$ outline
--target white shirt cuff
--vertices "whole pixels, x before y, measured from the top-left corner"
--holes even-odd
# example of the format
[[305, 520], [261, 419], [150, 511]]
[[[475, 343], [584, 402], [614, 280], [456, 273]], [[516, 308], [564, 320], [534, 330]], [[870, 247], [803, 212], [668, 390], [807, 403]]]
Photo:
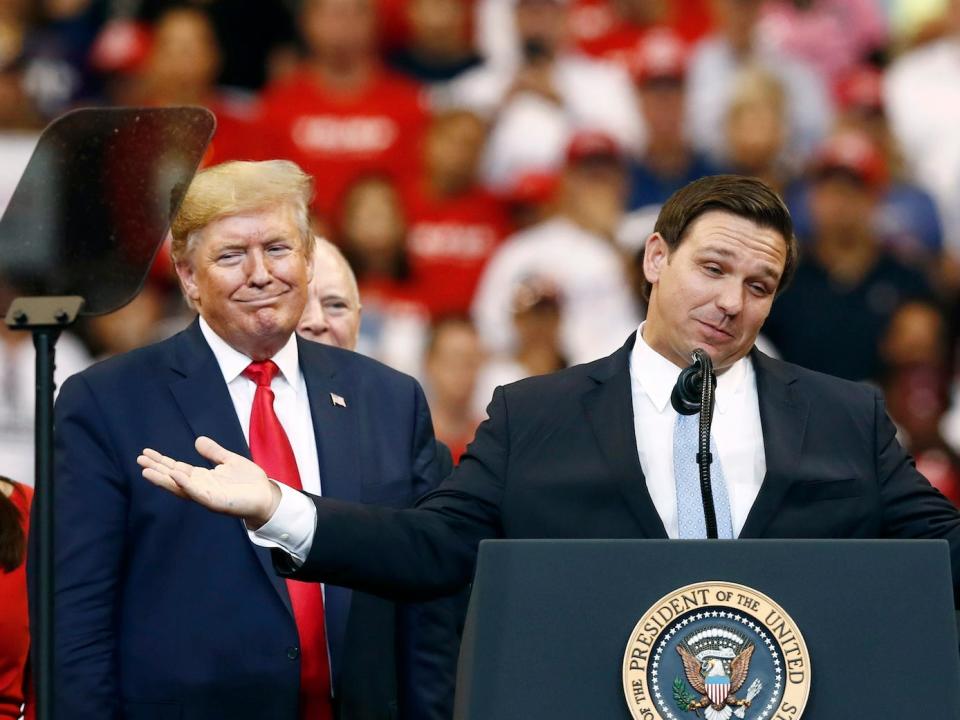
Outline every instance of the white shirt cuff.
[[268, 522], [255, 531], [248, 529], [248, 536], [254, 544], [264, 547], [282, 549], [290, 555], [297, 566], [302, 565], [311, 550], [316, 524], [316, 508], [308, 496], [283, 483], [276, 482], [281, 491], [281, 499], [275, 512]]

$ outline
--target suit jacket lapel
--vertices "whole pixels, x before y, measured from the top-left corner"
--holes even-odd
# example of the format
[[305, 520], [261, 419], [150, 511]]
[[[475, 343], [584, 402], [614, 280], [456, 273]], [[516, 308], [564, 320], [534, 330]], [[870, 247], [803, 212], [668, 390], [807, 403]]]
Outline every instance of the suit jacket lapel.
[[[178, 336], [171, 368], [182, 377], [170, 383], [170, 390], [194, 436], [204, 435], [214, 439], [225, 448], [249, 458], [250, 454], [242, 429], [233, 409], [233, 404], [216, 359], [202, 335], [199, 325], [196, 321]], [[293, 613], [285, 583], [275, 572], [269, 549], [251, 543], [242, 524], [237, 522], [237, 532], [243, 535], [243, 543], [249, 546], [292, 617]]]
[[629, 358], [635, 339], [634, 333], [624, 346], [598, 366], [591, 375], [598, 384], [583, 396], [582, 403], [590, 427], [619, 487], [628, 507], [639, 523], [641, 538], [667, 538], [666, 531], [650, 496], [639, 460], [634, 425], [631, 384], [629, 369]]
[[752, 355], [756, 376], [758, 398], [767, 470], [761, 488], [744, 524], [740, 537], [762, 537], [771, 520], [782, 502], [795, 476], [800, 457], [810, 403], [792, 387], [797, 377], [788, 366], [771, 359], [755, 349]]
[[[355, 502], [362, 500], [359, 456], [364, 450], [367, 437], [360, 427], [360, 415], [368, 410], [363, 404], [358, 382], [352, 382], [343, 371], [338, 369], [331, 357], [331, 351], [317, 344], [298, 338], [298, 349], [301, 367], [307, 387], [314, 428], [320, 472], [322, 496]], [[352, 594], [348, 588], [328, 585], [325, 590], [325, 612], [328, 640], [335, 683], [338, 679], [342, 663], [346, 630]], [[345, 406], [334, 402], [333, 394], [342, 398]]]

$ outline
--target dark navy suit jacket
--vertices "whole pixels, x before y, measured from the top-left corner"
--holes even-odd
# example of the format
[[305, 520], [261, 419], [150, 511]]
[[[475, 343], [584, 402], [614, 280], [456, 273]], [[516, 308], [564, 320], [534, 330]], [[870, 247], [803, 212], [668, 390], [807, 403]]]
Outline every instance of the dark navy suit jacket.
[[[252, 545], [240, 520], [216, 515], [151, 485], [142, 478], [135, 457], [147, 446], [196, 464], [204, 463], [192, 446], [197, 435], [208, 435], [233, 451], [248, 455], [247, 445], [216, 359], [196, 324], [167, 341], [102, 362], [65, 382], [56, 405], [56, 659], [58, 716], [66, 719], [295, 720], [299, 674], [298, 636], [284, 582], [274, 573], [269, 550]], [[406, 507], [439, 482], [441, 470], [428, 407], [417, 381], [360, 355], [298, 339], [300, 363], [309, 393], [324, 495], [392, 507]], [[457, 648], [457, 618], [446, 605], [402, 606], [328, 584], [325, 612], [339, 718], [394, 718], [404, 705], [416, 719], [438, 717], [437, 709], [449, 706]], [[331, 392], [345, 398], [346, 408], [332, 404]]]
[[[497, 389], [489, 406], [488, 416], [454, 472], [433, 492], [420, 500], [417, 509], [390, 511], [316, 497], [317, 531], [307, 562], [295, 573], [285, 553], [274, 551], [278, 569], [304, 579], [320, 579], [399, 597], [424, 597], [460, 586], [470, 578], [479, 542], [485, 538], [667, 538], [666, 532], [648, 491], [637, 453], [629, 368], [634, 337], [609, 357], [550, 375], [525, 380]], [[951, 545], [955, 586], [960, 578], [960, 513], [918, 473], [898, 441], [878, 390], [780, 362], [753, 351], [767, 472], [739, 537], [748, 538], [945, 538]], [[348, 553], [333, 553], [331, 539], [349, 537]]]

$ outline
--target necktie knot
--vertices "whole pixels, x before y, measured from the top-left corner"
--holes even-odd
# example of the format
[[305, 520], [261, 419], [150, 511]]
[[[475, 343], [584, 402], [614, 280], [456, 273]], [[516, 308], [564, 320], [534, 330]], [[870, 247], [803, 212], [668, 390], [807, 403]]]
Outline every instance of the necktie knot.
[[258, 387], [270, 387], [273, 378], [278, 374], [279, 370], [278, 366], [271, 360], [251, 362], [245, 369], [242, 374], [247, 378], [255, 382]]

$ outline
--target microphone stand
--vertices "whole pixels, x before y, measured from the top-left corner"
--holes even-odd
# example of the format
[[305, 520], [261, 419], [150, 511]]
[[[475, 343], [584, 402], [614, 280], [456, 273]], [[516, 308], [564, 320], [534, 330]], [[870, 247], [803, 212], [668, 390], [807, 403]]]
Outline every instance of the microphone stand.
[[697, 348], [692, 353], [694, 364], [682, 371], [671, 395], [671, 403], [678, 413], [685, 415], [700, 413], [697, 461], [699, 468], [700, 485], [707, 539], [718, 539], [718, 533], [710, 470], [712, 455], [710, 451], [710, 433], [715, 399], [714, 395], [716, 379], [710, 357], [703, 349]]
[[54, 427], [53, 415], [54, 393], [55, 345], [62, 330], [74, 322], [84, 302], [81, 296], [49, 296], [45, 297], [21, 297], [13, 300], [4, 322], [12, 329], [32, 332], [35, 349], [36, 392], [35, 421], [36, 444], [35, 449], [35, 520], [31, 530], [36, 538], [38, 585], [46, 591], [38, 594], [35, 626], [31, 628], [38, 661], [33, 671], [36, 679], [36, 717], [40, 720], [52, 720], [54, 716], [54, 558], [53, 554], [54, 512], [53, 504], [55, 487], [53, 479]]

